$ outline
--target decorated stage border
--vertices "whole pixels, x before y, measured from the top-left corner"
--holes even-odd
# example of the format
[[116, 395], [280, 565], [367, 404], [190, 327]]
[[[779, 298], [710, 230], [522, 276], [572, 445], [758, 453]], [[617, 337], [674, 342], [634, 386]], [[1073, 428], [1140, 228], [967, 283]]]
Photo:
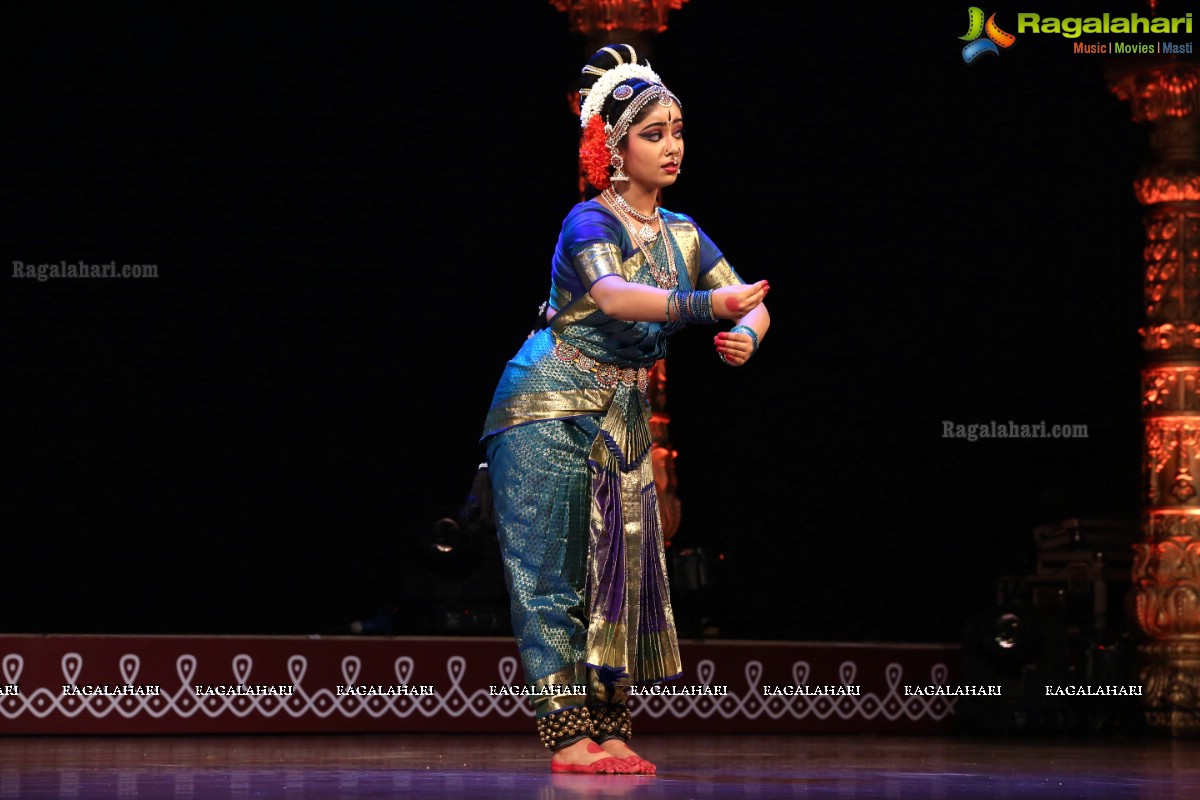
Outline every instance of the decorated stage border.
[[[533, 714], [527, 701], [511, 692], [522, 682], [513, 640], [490, 637], [227, 637], [0, 635], [0, 734], [75, 733], [464, 732], [530, 732]], [[945, 732], [951, 725], [956, 699], [941, 693], [910, 694], [910, 687], [953, 687], [958, 673], [959, 647], [952, 645], [846, 644], [840, 643], [684, 641], [681, 648], [687, 672], [669, 689], [678, 695], [643, 694], [629, 703], [640, 732], [675, 731], [684, 723], [690, 732]]]

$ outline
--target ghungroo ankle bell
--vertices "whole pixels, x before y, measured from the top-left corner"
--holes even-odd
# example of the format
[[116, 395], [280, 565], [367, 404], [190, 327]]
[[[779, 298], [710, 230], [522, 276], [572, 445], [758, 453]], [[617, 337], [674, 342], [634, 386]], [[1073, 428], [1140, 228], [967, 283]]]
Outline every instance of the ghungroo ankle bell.
[[557, 711], [537, 719], [536, 723], [539, 737], [544, 746], [553, 751], [560, 749], [592, 736], [592, 720], [588, 708], [580, 706]]
[[593, 730], [593, 738], [598, 742], [614, 739], [619, 739], [626, 742], [632, 737], [632, 716], [628, 709], [625, 705], [597, 705], [589, 706]]

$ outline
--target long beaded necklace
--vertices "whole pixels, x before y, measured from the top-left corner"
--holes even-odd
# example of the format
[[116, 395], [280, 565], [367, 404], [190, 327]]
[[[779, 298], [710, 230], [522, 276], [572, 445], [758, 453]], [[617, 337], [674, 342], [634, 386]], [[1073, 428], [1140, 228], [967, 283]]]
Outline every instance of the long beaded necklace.
[[[606, 200], [610, 200], [609, 191], [622, 202], [609, 202], [614, 211], [630, 233], [632, 239], [644, 256], [648, 267], [658, 286], [664, 289], [674, 289], [678, 284], [678, 272], [674, 257], [674, 248], [665, 228], [665, 221], [660, 218], [660, 229], [663, 233], [661, 240], [667, 255], [667, 269], [663, 269], [654, 258], [647, 242], [641, 238], [640, 232], [635, 231], [633, 221], [625, 211], [623, 199], [610, 189], [605, 191], [604, 196]], [[650, 227], [646, 223], [642, 231]], [[657, 207], [654, 216], [659, 216]], [[651, 239], [655, 233], [651, 228]]]

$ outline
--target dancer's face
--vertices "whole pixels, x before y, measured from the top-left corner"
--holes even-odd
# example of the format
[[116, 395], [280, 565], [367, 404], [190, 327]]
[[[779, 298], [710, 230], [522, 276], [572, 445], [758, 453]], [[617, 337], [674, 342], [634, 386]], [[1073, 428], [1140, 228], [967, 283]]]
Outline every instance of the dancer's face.
[[625, 138], [623, 155], [625, 174], [649, 191], [671, 185], [676, 181], [683, 154], [683, 123], [681, 111], [678, 105], [661, 106], [657, 101], [650, 101], [649, 111], [630, 127]]

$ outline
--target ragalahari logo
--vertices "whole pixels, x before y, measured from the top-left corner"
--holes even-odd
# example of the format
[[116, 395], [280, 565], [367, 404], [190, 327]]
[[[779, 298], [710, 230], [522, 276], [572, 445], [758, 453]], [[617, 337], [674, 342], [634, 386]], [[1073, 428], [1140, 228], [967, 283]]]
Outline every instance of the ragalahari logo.
[[[984, 12], [981, 8], [972, 6], [968, 10], [968, 32], [959, 39], [969, 42], [962, 50], [963, 61], [968, 64], [984, 53], [999, 54], [1000, 48], [1009, 48], [1015, 41], [1017, 37], [1000, 29], [995, 20], [995, 13], [988, 17], [985, 24]], [[987, 38], [980, 38], [985, 32]]]

